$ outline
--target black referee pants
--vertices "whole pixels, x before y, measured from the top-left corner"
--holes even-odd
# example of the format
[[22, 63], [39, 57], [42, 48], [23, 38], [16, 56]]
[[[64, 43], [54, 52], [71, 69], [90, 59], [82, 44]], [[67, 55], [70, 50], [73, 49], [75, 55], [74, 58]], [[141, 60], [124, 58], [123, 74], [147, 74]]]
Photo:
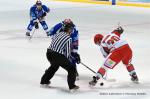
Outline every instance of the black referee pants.
[[74, 64], [73, 64], [63, 55], [59, 53], [53, 51], [49, 49], [48, 49], [46, 54], [47, 56], [47, 58], [51, 65], [45, 72], [41, 79], [41, 84], [45, 84], [53, 77], [55, 73], [59, 68], [59, 66], [60, 66], [65, 69], [68, 73], [67, 80], [69, 88], [70, 89], [74, 88], [75, 87], [76, 71]]

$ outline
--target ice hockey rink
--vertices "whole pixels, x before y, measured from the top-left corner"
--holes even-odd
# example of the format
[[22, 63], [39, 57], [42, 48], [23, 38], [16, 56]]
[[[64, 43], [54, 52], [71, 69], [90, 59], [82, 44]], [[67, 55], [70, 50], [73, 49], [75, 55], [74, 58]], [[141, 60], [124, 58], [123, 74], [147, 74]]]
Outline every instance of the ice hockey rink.
[[46, 50], [50, 43], [52, 39], [47, 37], [41, 26], [40, 25], [40, 29], [36, 30], [34, 35], [31, 40], [25, 37], [26, 28], [29, 22], [29, 8], [34, 4], [35, 0], [0, 0], [0, 99], [60, 99], [84, 99], [82, 98], [91, 99], [133, 99], [150, 99], [150, 32], [150, 9], [148, 8], [129, 7], [117, 6], [106, 5], [88, 4], [80, 3], [58, 2], [47, 0], [43, 1], [43, 3], [51, 8], [51, 11], [46, 18], [49, 28], [60, 22], [66, 18], [71, 18], [76, 25], [79, 32], [79, 37], [80, 41], [79, 52], [81, 57], [81, 61], [87, 65], [91, 68], [96, 71], [99, 69], [102, 64], [104, 59], [101, 54], [99, 50], [98, 46], [94, 45], [93, 38], [95, 34], [99, 33], [106, 34], [110, 32], [120, 23], [124, 30], [123, 38], [127, 40], [133, 50], [133, 63], [140, 80], [140, 84], [135, 84], [130, 81], [129, 75], [125, 67], [122, 63], [118, 64], [114, 69], [108, 72], [108, 78], [112, 78], [117, 80], [114, 82], [104, 82], [104, 86], [99, 86], [99, 83], [93, 88], [89, 88], [88, 83], [94, 74], [82, 65], [78, 65], [78, 69], [80, 77], [80, 80], [76, 81], [76, 84], [80, 86], [80, 90], [73, 94], [69, 92], [66, 79], [67, 79], [67, 72], [60, 67], [56, 74], [51, 81], [51, 88], [41, 88], [39, 82], [40, 84], [40, 79], [44, 72], [46, 68], [50, 65], [46, 58]]

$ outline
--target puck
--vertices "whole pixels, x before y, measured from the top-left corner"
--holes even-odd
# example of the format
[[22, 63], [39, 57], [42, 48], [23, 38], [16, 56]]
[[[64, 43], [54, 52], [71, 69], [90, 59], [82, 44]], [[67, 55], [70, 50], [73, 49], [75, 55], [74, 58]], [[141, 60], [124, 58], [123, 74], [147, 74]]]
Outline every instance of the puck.
[[105, 84], [102, 82], [101, 81], [100, 86], [103, 86]]

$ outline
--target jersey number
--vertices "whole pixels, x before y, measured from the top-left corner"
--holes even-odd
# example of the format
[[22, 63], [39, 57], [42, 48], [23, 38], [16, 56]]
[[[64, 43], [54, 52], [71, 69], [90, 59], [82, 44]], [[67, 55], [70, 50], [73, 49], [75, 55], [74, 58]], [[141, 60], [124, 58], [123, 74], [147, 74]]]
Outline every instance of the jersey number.
[[[109, 46], [110, 44], [114, 44], [115, 42], [119, 41], [120, 39], [117, 37], [116, 36], [111, 36], [111, 35], [106, 36], [106, 38], [103, 41], [104, 44], [106, 42]], [[109, 39], [108, 38], [111, 36], [111, 38]], [[106, 42], [106, 40], [108, 41]], [[107, 39], [108, 39], [108, 40]]]

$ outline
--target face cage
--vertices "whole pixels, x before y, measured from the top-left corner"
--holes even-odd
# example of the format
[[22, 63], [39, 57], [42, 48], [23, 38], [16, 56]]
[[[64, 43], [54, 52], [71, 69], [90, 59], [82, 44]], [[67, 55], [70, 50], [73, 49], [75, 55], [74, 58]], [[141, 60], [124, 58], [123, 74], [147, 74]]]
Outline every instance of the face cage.
[[95, 44], [100, 46], [101, 45], [101, 41], [98, 42], [98, 40]]
[[42, 9], [42, 6], [40, 5], [36, 5], [37, 9], [40, 10]]

